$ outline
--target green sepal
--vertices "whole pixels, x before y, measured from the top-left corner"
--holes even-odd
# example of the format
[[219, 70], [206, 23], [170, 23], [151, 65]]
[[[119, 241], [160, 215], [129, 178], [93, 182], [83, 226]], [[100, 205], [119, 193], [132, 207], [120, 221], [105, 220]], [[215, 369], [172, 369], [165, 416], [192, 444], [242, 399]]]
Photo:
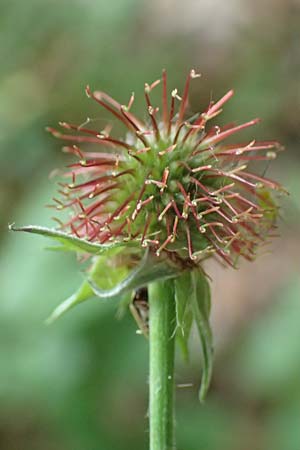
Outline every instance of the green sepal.
[[194, 318], [196, 322], [202, 347], [203, 359], [203, 369], [201, 383], [199, 393], [199, 398], [202, 403], [204, 400], [210, 384], [212, 374], [213, 362], [213, 350], [212, 333], [209, 320], [211, 300], [210, 293], [210, 287], [206, 275], [200, 270], [194, 270], [191, 274], [191, 279], [193, 287], [192, 304]]
[[117, 284], [111, 289], [102, 289], [92, 278], [88, 278], [88, 282], [95, 295], [100, 298], [115, 298], [126, 293], [131, 292], [138, 288], [143, 287], [154, 281], [161, 279], [169, 279], [178, 276], [178, 268], [170, 265], [164, 260], [155, 259], [147, 249], [141, 261], [137, 267], [129, 273], [127, 277]]
[[183, 359], [186, 363], [189, 361], [189, 352], [188, 343], [193, 323], [194, 319], [193, 311], [191, 309], [189, 305], [185, 312], [184, 321], [184, 327], [182, 328], [178, 328], [176, 332], [176, 337], [179, 347], [180, 347]]
[[184, 360], [187, 361], [189, 360], [188, 342], [193, 321], [193, 313], [191, 309], [191, 298], [193, 294], [193, 285], [191, 279], [191, 275], [190, 271], [185, 271], [184, 273], [174, 280], [175, 290], [176, 321], [176, 338], [181, 349]]
[[59, 242], [63, 247], [54, 247], [53, 250], [74, 251], [87, 253], [95, 255], [100, 255], [113, 248], [136, 245], [136, 243], [132, 242], [117, 242], [109, 244], [103, 244], [93, 243], [81, 238], [79, 238], [58, 230], [44, 227], [36, 226], [31, 226], [15, 227], [14, 225], [10, 225], [8, 230], [15, 231], [21, 231], [45, 236], [53, 239]]
[[46, 321], [47, 325], [52, 323], [59, 318], [65, 313], [78, 304], [83, 302], [94, 296], [93, 292], [88, 283], [84, 282], [77, 291], [64, 301], [57, 306], [51, 314]]
[[[122, 266], [110, 271], [110, 275], [107, 277], [107, 272], [108, 268], [106, 263], [109, 257], [115, 256], [121, 249], [114, 248], [109, 250], [108, 254], [94, 257], [94, 261], [89, 276], [94, 283], [100, 284], [106, 288], [117, 283], [127, 275], [128, 271], [126, 267]], [[89, 282], [85, 280], [76, 292], [56, 307], [51, 315], [46, 322], [51, 323], [75, 306], [96, 296]], [[103, 301], [107, 300], [103, 297]]]

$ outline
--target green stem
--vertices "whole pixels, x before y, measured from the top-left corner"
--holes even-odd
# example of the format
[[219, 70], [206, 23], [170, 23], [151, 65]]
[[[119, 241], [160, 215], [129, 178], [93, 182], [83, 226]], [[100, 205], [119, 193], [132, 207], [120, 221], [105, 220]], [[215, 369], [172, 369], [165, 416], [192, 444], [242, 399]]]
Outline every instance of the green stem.
[[173, 281], [157, 281], [149, 285], [149, 305], [150, 321], [149, 332], [150, 354], [150, 373], [149, 380], [150, 398], [149, 411], [150, 433], [150, 450], [175, 450], [174, 427], [174, 381], [175, 327], [175, 309], [174, 286]]

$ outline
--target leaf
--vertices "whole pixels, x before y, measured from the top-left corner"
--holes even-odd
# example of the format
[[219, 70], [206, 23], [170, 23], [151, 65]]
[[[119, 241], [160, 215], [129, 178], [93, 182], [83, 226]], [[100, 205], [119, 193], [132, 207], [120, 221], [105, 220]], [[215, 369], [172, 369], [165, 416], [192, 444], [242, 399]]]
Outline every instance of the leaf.
[[55, 309], [46, 321], [47, 324], [51, 324], [65, 313], [76, 305], [85, 301], [94, 296], [93, 291], [88, 283], [84, 282], [76, 292], [60, 304]]
[[176, 278], [174, 282], [175, 288], [176, 317], [176, 327], [177, 325], [176, 337], [181, 348], [184, 359], [187, 361], [189, 356], [188, 349], [188, 341], [193, 321], [193, 313], [190, 307], [190, 303], [193, 292], [193, 286], [190, 271], [185, 271], [182, 275]]
[[177, 278], [174, 283], [175, 285], [175, 291], [176, 313], [176, 319], [178, 327], [183, 327], [184, 315], [188, 301], [192, 293], [192, 286], [190, 272], [186, 270], [182, 275]]
[[74, 251], [74, 250], [67, 247], [63, 245], [50, 245], [52, 246], [48, 246], [44, 247], [45, 250], [55, 252], [67, 252]]
[[189, 354], [188, 343], [191, 331], [194, 318], [193, 312], [189, 304], [185, 312], [184, 319], [183, 327], [182, 328], [178, 328], [176, 332], [176, 338], [179, 346], [180, 346], [183, 358], [185, 362], [188, 362], [189, 358]]
[[31, 226], [15, 227], [14, 225], [10, 225], [8, 230], [15, 231], [21, 231], [45, 236], [54, 239], [62, 244], [62, 248], [54, 247], [53, 250], [57, 250], [82, 252], [97, 255], [103, 254], [103, 253], [112, 248], [133, 245], [137, 245], [132, 242], [119, 242], [108, 244], [99, 244], [90, 242], [84, 239], [79, 238], [58, 230], [37, 226]]
[[[121, 249], [113, 248], [110, 249], [108, 254], [94, 257], [94, 263], [90, 272], [90, 279], [107, 287], [108, 287], [112, 284], [118, 283], [127, 273], [127, 269], [123, 266], [110, 271], [110, 276], [107, 275], [107, 260], [120, 251]], [[77, 291], [58, 306], [53, 312], [46, 322], [50, 324], [72, 308], [77, 305], [95, 296], [95, 294], [89, 282], [85, 280]], [[103, 297], [104, 302], [107, 299]]]
[[95, 295], [101, 298], [113, 298], [147, 285], [151, 282], [160, 279], [169, 279], [178, 276], [178, 269], [168, 264], [163, 260], [156, 260], [147, 249], [140, 263], [126, 278], [109, 290], [101, 289], [93, 279], [87, 279]]
[[210, 287], [207, 279], [204, 273], [199, 270], [194, 270], [191, 275], [193, 286], [193, 290], [192, 301], [194, 317], [196, 322], [202, 347], [203, 359], [203, 370], [200, 389], [199, 392], [199, 398], [201, 402], [203, 402], [210, 384], [212, 374], [213, 362], [213, 354], [212, 333], [209, 320], [210, 310]]

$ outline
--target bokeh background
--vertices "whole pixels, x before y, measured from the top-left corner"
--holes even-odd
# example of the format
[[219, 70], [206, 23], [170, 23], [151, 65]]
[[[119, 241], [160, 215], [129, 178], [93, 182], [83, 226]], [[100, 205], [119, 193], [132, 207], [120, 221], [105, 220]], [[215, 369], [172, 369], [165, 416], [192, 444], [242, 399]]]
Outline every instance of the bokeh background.
[[204, 108], [212, 96], [216, 99], [233, 87], [237, 94], [226, 106], [222, 120], [241, 122], [258, 116], [264, 120], [255, 130], [257, 138], [280, 140], [288, 150], [267, 169], [268, 176], [278, 178], [292, 194], [284, 200], [280, 228], [281, 238], [253, 265], [244, 263], [238, 272], [212, 264], [207, 268], [213, 280], [213, 324], [215, 332], [216, 356], [214, 378], [205, 407], [197, 402], [197, 388], [200, 376], [199, 347], [196, 339], [191, 339], [192, 354], [190, 364], [184, 367], [179, 354], [176, 372], [177, 383], [192, 383], [194, 387], [177, 390], [177, 430], [178, 450], [300, 450], [300, 279], [300, 132], [300, 3], [296, 0], [184, 0], [117, 0], [0, 0], [0, 287], [0, 450], [119, 450], [147, 448], [147, 342], [135, 333], [136, 327], [129, 314], [121, 320], [116, 319], [114, 306], [91, 301], [72, 311], [49, 328], [43, 322], [55, 306], [75, 289], [82, 279], [81, 267], [72, 255], [47, 252], [43, 238], [7, 233], [7, 223], [51, 225], [51, 211], [45, 208], [56, 188], [47, 175], [50, 171], [65, 164], [59, 143], [44, 131], [46, 125], [55, 125], [60, 120], [84, 122], [88, 116], [102, 124], [108, 116], [84, 96], [85, 84], [104, 90], [126, 103], [132, 90], [136, 93], [136, 112], [143, 111], [143, 82], [151, 82], [160, 77], [162, 68], [167, 68], [172, 86], [181, 89], [188, 69], [196, 68], [203, 77], [192, 84], [191, 109]]

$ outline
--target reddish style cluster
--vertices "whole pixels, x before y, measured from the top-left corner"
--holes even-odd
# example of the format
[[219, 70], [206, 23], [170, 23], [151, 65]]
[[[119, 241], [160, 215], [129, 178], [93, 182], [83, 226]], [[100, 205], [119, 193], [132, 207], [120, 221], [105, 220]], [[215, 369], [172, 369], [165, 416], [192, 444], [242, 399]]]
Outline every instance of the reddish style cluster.
[[[87, 86], [86, 93], [127, 128], [127, 137], [123, 140], [111, 136], [111, 126], [100, 131], [90, 128], [91, 120], [79, 126], [64, 122], [60, 123], [61, 127], [74, 133], [63, 133], [51, 128], [47, 129], [55, 136], [73, 144], [63, 149], [77, 157], [77, 161], [69, 165], [69, 169], [65, 175], [70, 181], [60, 183], [60, 199], [54, 199], [57, 210], [72, 209], [71, 218], [59, 223], [61, 228], [81, 238], [102, 243], [113, 241], [134, 241], [144, 247], [148, 247], [158, 256], [163, 252], [197, 264], [212, 253], [233, 267], [239, 255], [251, 261], [258, 247], [272, 235], [277, 215], [277, 207], [272, 197], [272, 191], [283, 191], [282, 187], [276, 182], [247, 170], [247, 165], [253, 161], [273, 160], [281, 147], [274, 141], [253, 141], [243, 144], [223, 144], [225, 140], [234, 134], [257, 123], [258, 118], [237, 126], [208, 126], [209, 121], [220, 114], [223, 106], [233, 95], [232, 89], [215, 103], [211, 102], [204, 112], [186, 118], [190, 81], [199, 76], [192, 69], [187, 77], [182, 96], [174, 89], [169, 103], [167, 91], [167, 74], [163, 70], [162, 79], [145, 86], [145, 95], [147, 119], [143, 122], [130, 111], [134, 101], [134, 93], [130, 98], [128, 105], [122, 105], [105, 93], [99, 91], [93, 92]], [[152, 105], [149, 93], [161, 83], [162, 87], [161, 116], [159, 119], [159, 108]]]

